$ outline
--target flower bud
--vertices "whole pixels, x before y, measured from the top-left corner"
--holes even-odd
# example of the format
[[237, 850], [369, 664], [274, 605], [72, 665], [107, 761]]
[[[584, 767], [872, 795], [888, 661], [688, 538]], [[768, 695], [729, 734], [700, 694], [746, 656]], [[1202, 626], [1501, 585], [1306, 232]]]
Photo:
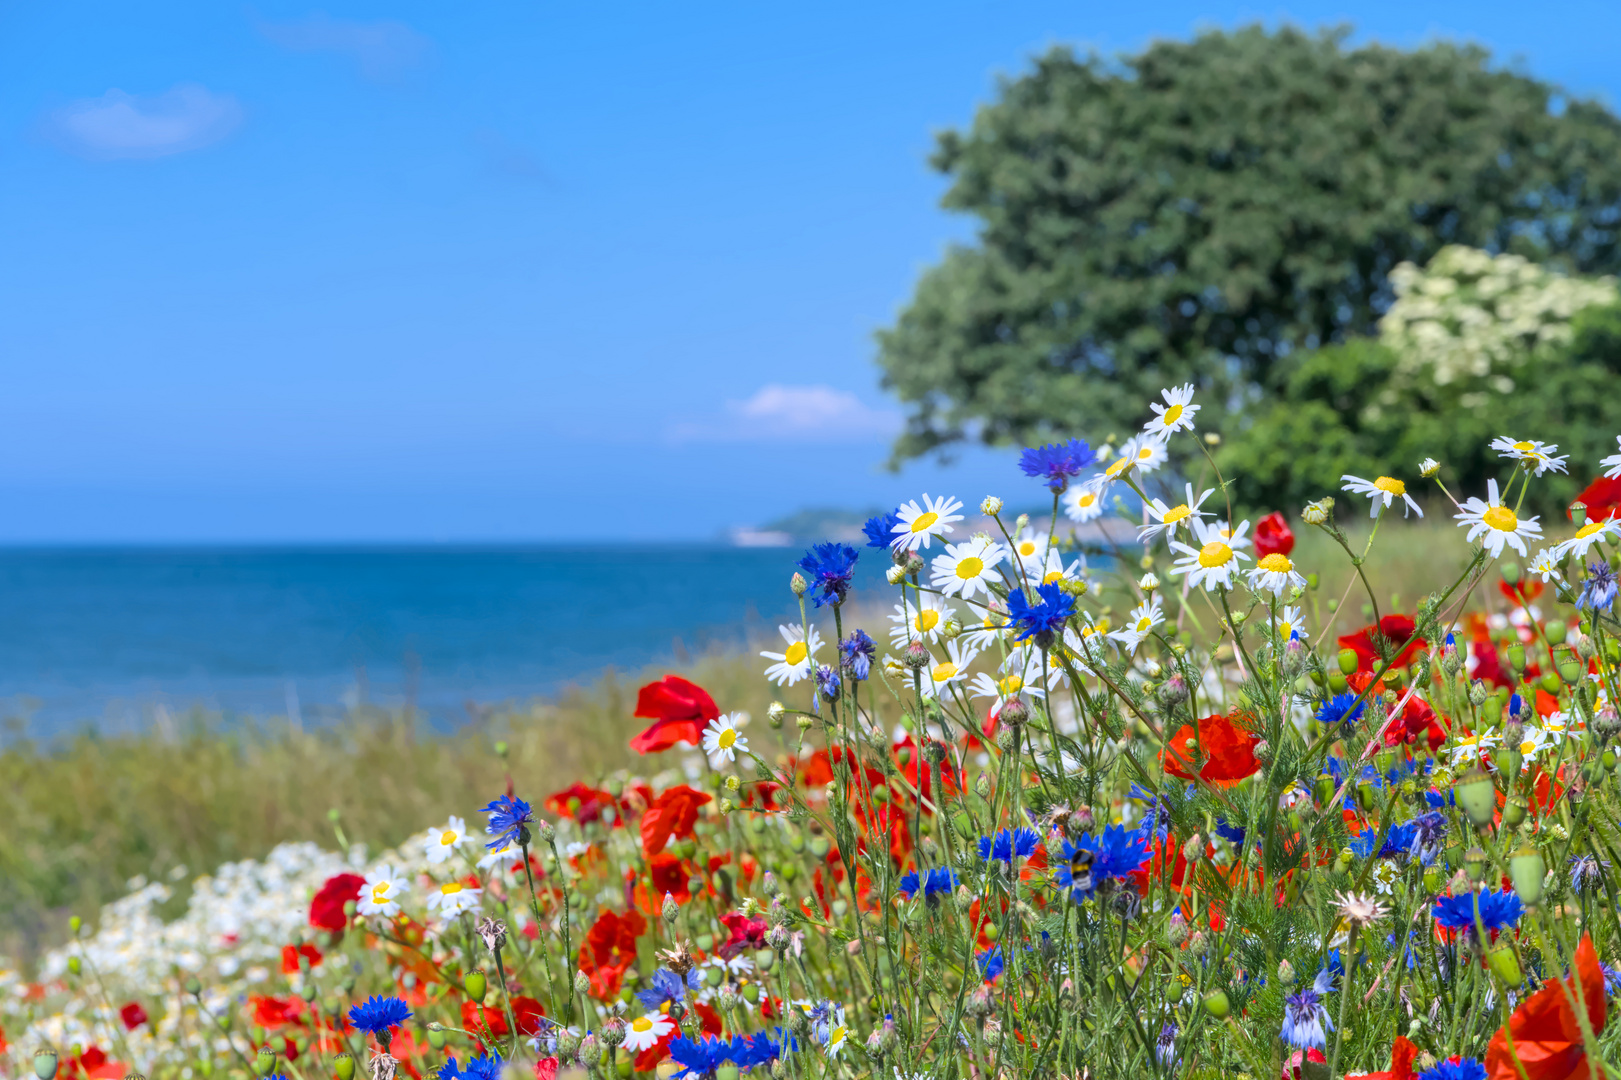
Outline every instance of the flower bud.
[[1421, 462], [1419, 466], [1420, 477], [1426, 479], [1432, 478], [1437, 475], [1441, 468], [1441, 463], [1432, 458], [1426, 457]]
[[1003, 502], [1000, 498], [993, 496], [989, 496], [984, 499], [980, 505], [980, 509], [983, 514], [988, 517], [994, 517], [999, 513], [1003, 506]]
[[904, 565], [905, 572], [909, 576], [915, 576], [922, 573], [924, 566], [924, 561], [922, 557], [919, 553], [913, 551], [907, 553]]
[[1524, 845], [1509, 858], [1509, 876], [1516, 894], [1527, 907], [1535, 907], [1543, 896], [1546, 865], [1541, 854], [1534, 846]]
[[275, 1051], [267, 1046], [262, 1046], [258, 1051], [254, 1063], [254, 1071], [260, 1076], [264, 1077], [269, 1076], [277, 1070], [277, 1056]]
[[589, 995], [591, 988], [589, 976], [581, 970], [577, 970], [574, 976], [573, 981], [574, 990], [576, 994], [583, 996]]
[[928, 665], [930, 660], [930, 655], [924, 644], [918, 640], [914, 640], [907, 645], [903, 655], [903, 662], [909, 669], [920, 670]]
[[576, 1052], [576, 1062], [582, 1066], [593, 1070], [600, 1061], [602, 1053], [602, 1043], [596, 1034], [588, 1031], [581, 1039]]
[[340, 1052], [333, 1060], [333, 1071], [340, 1080], [353, 1080], [356, 1069], [354, 1058], [347, 1052]]
[[38, 1050], [34, 1054], [33, 1067], [34, 1073], [38, 1080], [53, 1080], [58, 1070], [58, 1057], [55, 1050], [47, 1048]]
[[1327, 520], [1327, 510], [1319, 503], [1314, 502], [1306, 505], [1301, 512], [1301, 518], [1304, 523], [1311, 525], [1323, 525]]
[[667, 891], [664, 896], [661, 914], [665, 924], [674, 924], [678, 919], [680, 914], [679, 907], [671, 892]]
[[999, 714], [1000, 718], [1004, 724], [1011, 728], [1017, 728], [1027, 722], [1030, 716], [1030, 710], [1026, 702], [1021, 698], [1015, 697], [1008, 700], [1003, 706]]
[[1344, 648], [1339, 651], [1337, 658], [1337, 664], [1340, 671], [1347, 678], [1358, 670], [1360, 659], [1355, 650], [1348, 648]]
[[1523, 674], [1527, 665], [1526, 649], [1523, 643], [1516, 641], [1508, 647], [1507, 654], [1510, 666], [1516, 674]]
[[1479, 679], [1471, 680], [1469, 691], [1469, 699], [1474, 706], [1478, 707], [1484, 704], [1488, 696], [1488, 690], [1484, 682]]
[[1227, 1018], [1230, 1013], [1230, 1002], [1224, 991], [1216, 990], [1206, 995], [1202, 1002], [1207, 1013], [1212, 1017], [1219, 1020]]
[[1072, 835], [1078, 835], [1090, 833], [1095, 826], [1095, 816], [1090, 806], [1081, 806], [1070, 814], [1068, 822], [1068, 828]]
[[483, 970], [475, 970], [464, 976], [464, 987], [470, 999], [481, 1004], [487, 991], [487, 976]]
[[556, 833], [555, 828], [550, 821], [543, 818], [538, 818], [535, 823], [535, 832], [542, 842], [549, 844], [555, 840]]
[[1510, 989], [1519, 987], [1525, 981], [1518, 958], [1509, 942], [1504, 940], [1489, 950], [1487, 956], [1487, 963], [1494, 974]]
[[611, 1052], [625, 1041], [626, 1033], [626, 1025], [623, 1019], [618, 1017], [613, 1017], [604, 1023], [599, 1032], [599, 1036], [604, 1046]]
[[1476, 847], [1472, 847], [1464, 855], [1464, 871], [1470, 882], [1478, 886], [1484, 879], [1488, 866], [1488, 857], [1483, 849]]
[[1016, 519], [1014, 525], [1014, 533], [1021, 532], [1028, 527], [1030, 519], [1028, 514], [1020, 514]]
[[905, 570], [903, 566], [899, 565], [891, 565], [885, 572], [886, 581], [891, 585], [898, 585], [905, 579]]
[[1295, 970], [1288, 960], [1285, 959], [1279, 962], [1278, 971], [1278, 980], [1283, 986], [1288, 986], [1294, 983], [1296, 976]]
[[1496, 811], [1496, 789], [1489, 775], [1477, 769], [1455, 781], [1452, 788], [1457, 804], [1477, 828], [1490, 824]]

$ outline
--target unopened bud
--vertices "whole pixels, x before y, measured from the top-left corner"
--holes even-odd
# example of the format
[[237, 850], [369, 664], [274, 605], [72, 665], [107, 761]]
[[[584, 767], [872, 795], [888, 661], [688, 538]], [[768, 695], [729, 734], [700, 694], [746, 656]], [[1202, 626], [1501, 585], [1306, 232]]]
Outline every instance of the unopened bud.
[[899, 565], [892, 565], [887, 569], [885, 574], [886, 580], [890, 585], [896, 585], [901, 583], [905, 578], [905, 571], [903, 566]]
[[906, 666], [914, 670], [920, 670], [929, 664], [930, 655], [927, 649], [921, 641], [913, 640], [906, 648], [903, 655], [903, 661]]
[[679, 918], [680, 913], [679, 908], [671, 892], [667, 891], [664, 896], [661, 915], [666, 924], [674, 924]]
[[1001, 721], [1011, 728], [1016, 728], [1025, 723], [1029, 720], [1030, 712], [1028, 705], [1022, 698], [1014, 697], [1005, 702], [999, 714]]
[[803, 575], [796, 571], [792, 576], [790, 580], [790, 589], [796, 597], [803, 597], [809, 588], [806, 580]]
[[623, 1019], [614, 1017], [604, 1023], [598, 1034], [603, 1045], [611, 1052], [625, 1041], [626, 1033], [626, 1025]]
[[907, 553], [906, 560], [904, 566], [907, 576], [915, 576], [921, 573], [924, 568], [924, 561], [922, 557], [919, 553], [913, 551]]
[[1440, 470], [1442, 464], [1432, 458], [1425, 457], [1421, 462], [1419, 466], [1420, 476], [1425, 479], [1433, 478]]
[[980, 505], [980, 509], [983, 514], [988, 517], [994, 517], [1002, 510], [1003, 503], [1000, 498], [993, 496], [989, 496], [984, 499]]
[[581, 970], [577, 970], [574, 976], [573, 981], [575, 993], [582, 996], [588, 995], [591, 989], [591, 985], [589, 976]]

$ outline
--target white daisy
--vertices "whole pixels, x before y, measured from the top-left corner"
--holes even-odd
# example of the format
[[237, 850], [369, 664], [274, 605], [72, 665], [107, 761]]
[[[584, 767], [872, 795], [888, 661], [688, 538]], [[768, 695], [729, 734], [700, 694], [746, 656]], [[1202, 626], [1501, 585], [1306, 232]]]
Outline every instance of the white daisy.
[[1543, 719], [1539, 729], [1549, 743], [1556, 745], [1562, 742], [1566, 736], [1574, 733], [1569, 715], [1562, 711], [1555, 711]]
[[1491, 441], [1490, 448], [1499, 451], [1502, 457], [1525, 462], [1528, 468], [1534, 466], [1533, 475], [1539, 477], [1549, 469], [1562, 473], [1566, 472], [1567, 455], [1555, 456], [1553, 452], [1558, 449], [1557, 444], [1547, 444], [1530, 440], [1515, 441], [1505, 435]]
[[780, 685], [793, 685], [811, 673], [813, 657], [821, 645], [820, 635], [814, 626], [810, 628], [808, 648], [803, 627], [780, 624], [778, 630], [788, 646], [784, 654], [762, 651], [760, 655], [775, 662], [766, 669], [765, 674], [770, 680]]
[[1422, 519], [1423, 511], [1407, 492], [1403, 481], [1387, 476], [1382, 476], [1371, 482], [1350, 474], [1343, 474], [1341, 480], [1346, 482], [1342, 488], [1347, 492], [1369, 496], [1372, 502], [1370, 516], [1378, 518], [1381, 508], [1388, 509], [1398, 496], [1407, 504], [1404, 513], [1416, 511]]
[[1201, 521], [1206, 515], [1200, 509], [1202, 503], [1214, 493], [1214, 489], [1208, 489], [1195, 499], [1191, 484], [1185, 484], [1186, 501], [1170, 508], [1159, 498], [1154, 498], [1145, 509], [1148, 516], [1153, 519], [1153, 523], [1139, 527], [1139, 538], [1147, 542], [1161, 535], [1171, 535], [1178, 527], [1191, 528], [1192, 521]]
[[827, 1027], [827, 1032], [825, 1042], [829, 1058], [836, 1058], [848, 1039], [849, 1033], [845, 1020], [845, 1011], [843, 1007], [839, 1006], [832, 1021]]
[[1466, 539], [1471, 542], [1479, 538], [1485, 548], [1494, 557], [1500, 556], [1506, 542], [1523, 556], [1527, 554], [1526, 539], [1542, 536], [1537, 516], [1520, 520], [1513, 510], [1502, 503], [1496, 479], [1488, 479], [1488, 499], [1484, 502], [1476, 497], [1468, 498], [1462, 505], [1463, 512], [1453, 516], [1460, 522], [1460, 527], [1470, 527]]
[[1558, 558], [1558, 546], [1552, 551], [1546, 548], [1540, 549], [1529, 568], [1529, 572], [1540, 574], [1544, 583], [1562, 576], [1557, 564]]
[[430, 892], [427, 901], [427, 907], [432, 911], [437, 911], [444, 919], [450, 919], [464, 912], [477, 912], [481, 910], [482, 890], [456, 881], [451, 881], [440, 885], [437, 890]]
[[457, 847], [466, 841], [468, 837], [465, 820], [453, 815], [443, 829], [435, 830], [431, 833], [426, 845], [426, 862], [431, 865], [439, 865], [451, 857]]
[[[1621, 478], [1621, 452], [1601, 460], [1600, 465], [1607, 469], [1605, 476], [1611, 479]], [[1618, 448], [1621, 448], [1621, 436], [1617, 436]]]
[[1028, 572], [1039, 571], [1050, 545], [1047, 533], [1030, 528], [1026, 528], [1013, 538], [1012, 554], [1020, 566]]
[[899, 521], [892, 531], [896, 534], [890, 545], [895, 549], [913, 551], [930, 546], [932, 538], [952, 532], [951, 523], [964, 520], [963, 516], [955, 513], [963, 504], [952, 496], [934, 500], [925, 492], [922, 507], [915, 500], [902, 504], [897, 510]]
[[1189, 588], [1202, 586], [1209, 592], [1220, 586], [1230, 590], [1233, 586], [1233, 576], [1238, 570], [1238, 560], [1248, 561], [1248, 556], [1235, 550], [1211, 527], [1199, 522], [1195, 527], [1195, 533], [1202, 546], [1198, 550], [1174, 540], [1169, 543], [1174, 552], [1180, 552], [1183, 557], [1173, 563], [1171, 570], [1175, 574], [1185, 574]]
[[1528, 769], [1538, 753], [1549, 745], [1547, 734], [1540, 728], [1533, 726], [1525, 729], [1521, 742], [1518, 749], [1522, 757], [1522, 773]]
[[1236, 527], [1232, 527], [1225, 520], [1216, 522], [1216, 532], [1228, 545], [1236, 550], [1245, 549], [1251, 547], [1251, 539], [1247, 534], [1251, 523], [1246, 519]]
[[1293, 636], [1297, 636], [1302, 640], [1306, 640], [1309, 636], [1303, 625], [1301, 612], [1298, 607], [1290, 606], [1285, 606], [1279, 609], [1273, 623], [1279, 638], [1285, 643]]
[[1260, 559], [1256, 566], [1246, 573], [1251, 590], [1258, 592], [1269, 592], [1276, 596], [1281, 596], [1285, 590], [1294, 587], [1304, 588], [1306, 582], [1295, 570], [1290, 559], [1280, 552], [1274, 552]]
[[1048, 550], [1044, 562], [1038, 567], [1032, 567], [1027, 571], [1034, 580], [1039, 573], [1039, 584], [1051, 584], [1065, 579], [1078, 577], [1086, 570], [1085, 558], [1080, 556], [1066, 564], [1063, 554], [1054, 546]]
[[730, 762], [735, 761], [737, 752], [747, 752], [749, 748], [746, 740], [740, 735], [736, 721], [736, 714], [729, 713], [710, 721], [705, 730], [702, 741], [702, 747], [713, 763], [717, 764], [720, 759]]
[[1062, 503], [1066, 516], [1073, 521], [1080, 523], [1091, 521], [1102, 515], [1103, 503], [1100, 493], [1093, 488], [1090, 479], [1083, 484], [1069, 488], [1062, 497]]
[[909, 642], [915, 639], [921, 639], [929, 643], [936, 641], [945, 622], [952, 613], [952, 608], [944, 598], [932, 593], [919, 593], [915, 604], [909, 597], [903, 604], [894, 605], [895, 614], [889, 617], [891, 622], [896, 624], [890, 631], [892, 645], [898, 649], [904, 649]]
[[477, 861], [477, 868], [486, 870], [494, 868], [507, 869], [520, 865], [523, 857], [521, 848], [516, 843], [508, 843], [500, 847], [489, 851]]
[[966, 646], [960, 637], [946, 644], [947, 658], [921, 670], [921, 692], [926, 697], [936, 697], [946, 686], [966, 680], [968, 667], [977, 656], [977, 651], [970, 646]]
[[1166, 437], [1178, 430], [1194, 431], [1193, 417], [1199, 410], [1201, 406], [1191, 404], [1194, 388], [1191, 382], [1179, 387], [1162, 389], [1161, 394], [1166, 404], [1151, 403], [1150, 407], [1156, 415], [1154, 419], [1145, 423], [1144, 430]]
[[646, 1014], [631, 1021], [626, 1025], [623, 1046], [628, 1051], [635, 1054], [652, 1048], [666, 1035], [675, 1030], [675, 1023], [663, 1014], [654, 1012]]
[[1555, 561], [1561, 561], [1566, 557], [1574, 554], [1578, 559], [1585, 560], [1591, 547], [1602, 539], [1606, 539], [1621, 534], [1621, 521], [1612, 518], [1587, 521], [1570, 540], [1565, 541], [1554, 548], [1552, 554]]
[[1491, 732], [1476, 734], [1463, 733], [1460, 729], [1453, 739], [1453, 746], [1448, 750], [1453, 764], [1464, 764], [1478, 761], [1482, 750], [1491, 748], [1499, 742], [1500, 736]]
[[1134, 654], [1137, 647], [1163, 619], [1159, 596], [1155, 595], [1150, 601], [1139, 605], [1131, 612], [1122, 628], [1108, 633], [1109, 638], [1121, 643], [1121, 647], [1129, 654]]
[[960, 595], [966, 598], [981, 593], [990, 596], [989, 584], [993, 577], [991, 571], [1000, 564], [1006, 555], [1006, 549], [986, 535], [981, 534], [965, 542], [947, 545], [945, 552], [932, 560], [931, 584], [947, 595]]
[[376, 915], [390, 917], [400, 912], [399, 899], [407, 890], [407, 883], [390, 864], [383, 864], [366, 875], [356, 909], [362, 915]]
[[980, 625], [965, 629], [962, 638], [974, 647], [981, 650], [990, 647], [1008, 635], [1008, 618], [1004, 612], [987, 608]]
[[1130, 438], [1121, 448], [1121, 458], [1129, 460], [1139, 472], [1146, 474], [1155, 471], [1168, 461], [1168, 452], [1162, 437], [1151, 433], [1144, 433]]
[[987, 697], [995, 699], [990, 712], [992, 716], [998, 715], [1008, 700], [1023, 694], [1041, 695], [1041, 665], [1039, 653], [1032, 654], [1019, 650], [1009, 656], [1002, 666], [1003, 673], [1000, 677], [984, 672], [978, 673], [969, 685], [971, 696], [975, 698]]

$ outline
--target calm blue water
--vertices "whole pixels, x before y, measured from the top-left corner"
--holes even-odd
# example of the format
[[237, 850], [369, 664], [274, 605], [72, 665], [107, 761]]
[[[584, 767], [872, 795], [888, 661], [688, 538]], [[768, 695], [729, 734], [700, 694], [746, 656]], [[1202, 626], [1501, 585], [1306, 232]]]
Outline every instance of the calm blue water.
[[[27, 718], [27, 732], [36, 737], [93, 724], [104, 730], [143, 730], [191, 707], [262, 716], [298, 714], [306, 724], [331, 718], [358, 700], [394, 706], [412, 698], [437, 728], [467, 720], [469, 703], [524, 699], [596, 677], [607, 666], [626, 670], [719, 646], [737, 646], [795, 607], [787, 587], [798, 549], [599, 546], [595, 547], [116, 549], [0, 550], [0, 715]], [[864, 583], [881, 586], [882, 554], [866, 552]]]

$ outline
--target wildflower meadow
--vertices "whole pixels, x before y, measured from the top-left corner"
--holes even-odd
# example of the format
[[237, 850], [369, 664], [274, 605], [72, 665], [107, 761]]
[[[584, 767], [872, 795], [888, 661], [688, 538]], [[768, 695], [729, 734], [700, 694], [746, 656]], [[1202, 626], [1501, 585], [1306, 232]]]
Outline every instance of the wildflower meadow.
[[[777, 699], [758, 717], [674, 674], [640, 688], [634, 769], [582, 777], [516, 769], [502, 788], [384, 852], [334, 832], [336, 848], [290, 843], [192, 882], [183, 912], [170, 911], [178, 881], [142, 881], [35, 965], [0, 975], [0, 1071], [45, 1080], [278, 1076], [294, 1080], [560, 1076], [931, 1080], [1180, 1077], [1588, 1080], [1620, 1075], [1621, 1025], [1606, 1022], [1621, 976], [1617, 768], [1621, 454], [1582, 463], [1516, 431], [1490, 444], [1500, 470], [1478, 490], [1454, 490], [1445, 461], [1414, 461], [1407, 476], [1325, 476], [1319, 500], [1244, 520], [1235, 514], [1191, 385], [1165, 389], [1131, 438], [1097, 447], [1079, 439], [1025, 450], [1004, 495], [1041, 513], [924, 494], [865, 524], [866, 544], [816, 543], [785, 578], [800, 611], [757, 660]], [[1461, 572], [1405, 600], [1367, 574], [1370, 552], [1428, 516], [1452, 518]], [[1563, 521], [1528, 513], [1551, 476], [1592, 480]], [[884, 565], [892, 612], [851, 600], [860, 561]], [[1327, 538], [1321, 566], [1295, 562], [1297, 530]], [[1366, 627], [1335, 637], [1329, 628], [1346, 605], [1368, 612]]]

